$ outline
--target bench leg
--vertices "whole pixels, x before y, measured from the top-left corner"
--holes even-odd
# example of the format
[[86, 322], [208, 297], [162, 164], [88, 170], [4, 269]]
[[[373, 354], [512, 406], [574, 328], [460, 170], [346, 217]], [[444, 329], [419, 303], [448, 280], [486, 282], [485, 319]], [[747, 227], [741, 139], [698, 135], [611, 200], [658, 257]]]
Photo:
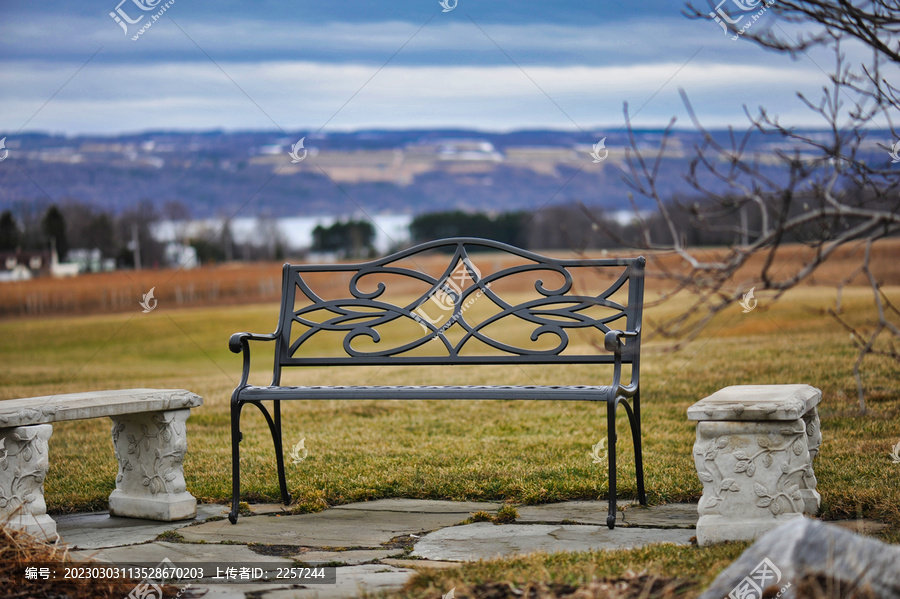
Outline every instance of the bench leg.
[[641, 429], [640, 414], [640, 403], [639, 392], [637, 392], [632, 400], [633, 409], [631, 426], [635, 456], [636, 479], [637, 483], [638, 498], [640, 505], [647, 506], [647, 500], [645, 491], [642, 461]]
[[49, 466], [48, 455], [48, 441], [52, 433], [52, 424], [40, 424], [0, 429], [0, 522], [4, 526], [25, 531], [39, 538], [49, 539], [56, 538], [56, 524], [46, 513], [43, 485]]
[[278, 473], [281, 497], [284, 505], [290, 505], [291, 501], [291, 497], [287, 489], [284, 462], [283, 445], [280, 408], [280, 401], [276, 400], [273, 407], [274, 417], [274, 421], [269, 421], [276, 457], [276, 461]]
[[196, 500], [186, 489], [183, 468], [183, 461], [187, 448], [186, 428], [185, 423], [190, 415], [190, 408], [177, 410], [139, 413], [113, 416], [112, 437], [119, 468], [115, 488], [109, 499], [110, 515], [166, 521], [190, 519], [196, 517]]
[[608, 450], [609, 472], [609, 509], [607, 519], [607, 525], [610, 530], [614, 529], [616, 520], [616, 510], [617, 506], [616, 499], [616, 412], [617, 403], [614, 399], [607, 402], [608, 416]]
[[240, 491], [240, 456], [239, 445], [242, 439], [242, 434], [240, 430], [240, 416], [242, 405], [232, 401], [231, 408], [231, 430], [232, 452], [232, 480], [233, 484], [232, 501], [232, 508], [228, 516], [229, 521], [233, 524], [236, 524], [239, 513]]

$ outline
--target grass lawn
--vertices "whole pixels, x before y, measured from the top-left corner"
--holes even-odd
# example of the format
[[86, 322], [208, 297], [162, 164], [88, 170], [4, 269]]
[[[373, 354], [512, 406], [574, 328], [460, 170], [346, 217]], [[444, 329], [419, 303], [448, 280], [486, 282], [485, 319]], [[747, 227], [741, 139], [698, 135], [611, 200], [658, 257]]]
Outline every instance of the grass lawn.
[[[702, 490], [691, 457], [695, 426], [686, 420], [686, 407], [716, 390], [731, 384], [808, 383], [824, 391], [820, 409], [824, 441], [815, 465], [824, 519], [868, 517], [890, 524], [880, 538], [900, 543], [900, 467], [888, 457], [892, 446], [900, 441], [900, 379], [894, 365], [871, 357], [864, 375], [870, 415], [859, 416], [851, 367], [856, 355], [847, 333], [814, 309], [831, 305], [831, 291], [807, 286], [793, 291], [773, 306], [761, 295], [758, 309], [745, 315], [738, 306], [718, 317], [698, 339], [679, 352], [666, 352], [660, 342], [645, 343], [642, 356], [643, 433], [646, 486], [651, 504], [698, 500]], [[605, 406], [587, 403], [480, 401], [289, 402], [284, 411], [285, 443], [292, 444], [304, 439], [309, 455], [301, 464], [288, 464], [288, 481], [297, 511], [316, 511], [335, 504], [389, 497], [507, 501], [521, 504], [607, 497], [606, 465], [591, 463], [590, 447], [605, 436]], [[9, 320], [3, 322], [0, 399], [102, 389], [136, 387], [187, 388], [206, 398], [188, 421], [189, 447], [185, 468], [188, 490], [203, 501], [226, 502], [230, 495], [229, 397], [240, 376], [240, 357], [227, 351], [227, 336], [236, 331], [269, 332], [275, 328], [276, 304], [172, 310], [162, 302], [154, 312]], [[433, 597], [457, 586], [457, 594], [486, 580], [580, 583], [597, 576], [618, 575], [629, 567], [706, 584], [747, 545], [739, 544], [708, 548], [648, 548], [631, 551], [544, 555], [467, 565], [451, 571], [425, 573], [413, 581], [410, 596]], [[50, 513], [104, 509], [116, 475], [107, 419], [54, 424], [46, 498]], [[302, 373], [307, 384], [534, 384], [567, 383], [590, 375], [583, 367], [389, 368], [311, 369]], [[243, 490], [248, 501], [276, 501], [278, 493], [271, 443], [262, 417], [251, 406], [244, 411]], [[619, 420], [619, 497], [632, 499], [636, 494], [630, 438], [624, 413]], [[864, 288], [845, 291], [844, 306], [855, 322], [864, 322], [871, 304]], [[255, 345], [256, 382], [266, 382], [272, 359], [265, 345]], [[678, 308], [677, 301], [645, 313], [646, 330], [653, 331], [653, 321]], [[896, 305], [900, 287], [885, 289]], [[606, 371], [594, 375], [599, 384], [610, 377]]]

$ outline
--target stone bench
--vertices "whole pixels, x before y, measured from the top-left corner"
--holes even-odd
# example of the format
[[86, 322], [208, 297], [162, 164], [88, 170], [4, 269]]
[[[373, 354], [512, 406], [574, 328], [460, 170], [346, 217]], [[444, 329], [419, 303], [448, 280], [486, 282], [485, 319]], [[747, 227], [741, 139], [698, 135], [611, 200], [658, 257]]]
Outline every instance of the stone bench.
[[731, 540], [752, 540], [787, 520], [804, 514], [816, 515], [820, 504], [812, 463], [822, 441], [816, 405], [821, 401], [821, 391], [808, 385], [787, 385], [747, 385], [726, 387], [692, 405], [687, 412], [689, 420], [698, 422], [693, 455], [703, 491], [698, 508], [697, 540], [700, 546]]
[[130, 389], [67, 394], [0, 401], [0, 522], [46, 538], [56, 537], [56, 523], [47, 515], [42, 486], [49, 466], [48, 445], [53, 422], [108, 417], [113, 420], [112, 439], [119, 466], [115, 489], [109, 497], [110, 515], [168, 521], [193, 518], [196, 514], [196, 500], [186, 489], [182, 464], [187, 447], [185, 422], [190, 414], [190, 409], [202, 405], [202, 397], [185, 390], [157, 389]]

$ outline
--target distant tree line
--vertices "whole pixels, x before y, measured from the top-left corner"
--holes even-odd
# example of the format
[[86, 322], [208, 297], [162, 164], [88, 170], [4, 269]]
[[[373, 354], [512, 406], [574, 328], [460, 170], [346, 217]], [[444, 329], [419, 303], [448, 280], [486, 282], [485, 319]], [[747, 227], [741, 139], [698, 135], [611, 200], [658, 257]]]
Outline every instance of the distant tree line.
[[450, 237], [476, 237], [490, 239], [514, 245], [523, 245], [523, 235], [528, 219], [528, 213], [523, 211], [505, 212], [492, 216], [482, 213], [471, 213], [456, 211], [427, 213], [414, 218], [410, 225], [410, 236], [415, 243]]
[[51, 204], [42, 210], [36, 209], [31, 205], [18, 206], [15, 210], [6, 210], [0, 213], [0, 252], [31, 251], [47, 251], [54, 247], [60, 260], [64, 262], [71, 249], [99, 250], [103, 258], [113, 258], [119, 267], [132, 267], [135, 262], [134, 240], [138, 239], [144, 264], [157, 264], [162, 261], [164, 248], [150, 236], [150, 225], [155, 220], [152, 204], [144, 202], [116, 216], [83, 203], [71, 201], [58, 204]]
[[[417, 215], [410, 224], [410, 244], [448, 237], [481, 237], [533, 250], [566, 250], [577, 251], [641, 247], [645, 237], [656, 238], [676, 232], [684, 246], [745, 246], [757, 239], [768, 226], [765, 213], [738, 196], [716, 200], [714, 211], [709, 201], [677, 197], [664, 204], [666, 216], [653, 212], [615, 214], [579, 203], [551, 206], [535, 212], [516, 211], [493, 214], [459, 211], [435, 212]], [[185, 228], [191, 217], [188, 208], [179, 202], [165, 202], [160, 208], [148, 199], [117, 215], [80, 202], [69, 200], [36, 209], [33, 203], [0, 212], [0, 253], [18, 250], [48, 250], [54, 246], [62, 262], [71, 248], [98, 249], [104, 258], [114, 258], [118, 268], [133, 268], [138, 257], [144, 267], [165, 265], [165, 246], [151, 235], [152, 225], [163, 219], [174, 223], [176, 240], [196, 249], [201, 264], [232, 261], [281, 260], [286, 258], [286, 245], [273, 218], [259, 217], [258, 231], [252, 242], [236, 243], [228, 223], [203, 229]], [[374, 256], [375, 226], [368, 220], [348, 220], [314, 228], [310, 252], [331, 254], [340, 259], [364, 259]], [[835, 236], [859, 223], [851, 217], [836, 219], [810, 219], [808, 223], [785, 233], [785, 242], [803, 242]], [[814, 209], [813, 198], [798, 197], [789, 208], [792, 216]], [[876, 206], [880, 201], [862, 189], [846, 189], [861, 205]]]
[[[468, 213], [460, 211], [429, 213], [415, 217], [410, 226], [411, 240], [416, 243], [453, 236], [482, 237], [534, 250], [566, 249], [576, 251], [643, 247], [643, 239], [648, 234], [654, 239], [675, 232], [686, 247], [719, 246], [744, 246], [754, 242], [767, 229], [766, 214], [740, 196], [716, 200], [714, 205], [708, 200], [677, 197], [665, 203], [666, 217], [655, 211], [615, 213], [578, 203], [574, 203], [544, 208], [536, 212], [508, 212], [490, 216], [483, 213]], [[814, 219], [785, 233], [784, 243], [806, 243], [810, 240], [835, 237], [861, 223], [861, 218], [843, 217], [831, 219]], [[887, 207], [888, 202], [860, 189], [848, 188], [844, 192], [856, 198], [856, 202], [874, 209]], [[800, 216], [816, 208], [812, 194], [806, 199], [800, 192], [789, 208], [790, 216]]]
[[165, 244], [154, 238], [151, 228], [162, 219], [176, 223], [175, 236], [178, 242], [194, 247], [202, 264], [236, 260], [279, 260], [285, 257], [284, 243], [278, 231], [274, 219], [259, 218], [258, 243], [235, 243], [228, 223], [221, 227], [208, 227], [190, 232], [181, 225], [191, 219], [189, 209], [179, 202], [165, 202], [160, 209], [151, 200], [143, 200], [133, 207], [117, 215], [74, 200], [65, 200], [57, 204], [41, 204], [37, 202], [23, 202], [0, 213], [0, 252], [31, 251], [47, 251], [55, 247], [60, 261], [65, 261], [71, 249], [99, 250], [102, 258], [115, 260], [117, 268], [133, 268], [139, 260], [142, 267], [154, 267], [167, 265]]
[[374, 256], [375, 229], [371, 222], [362, 220], [350, 220], [348, 221], [339, 221], [329, 226], [317, 225], [313, 231], [312, 251], [334, 253], [343, 258], [365, 258]]

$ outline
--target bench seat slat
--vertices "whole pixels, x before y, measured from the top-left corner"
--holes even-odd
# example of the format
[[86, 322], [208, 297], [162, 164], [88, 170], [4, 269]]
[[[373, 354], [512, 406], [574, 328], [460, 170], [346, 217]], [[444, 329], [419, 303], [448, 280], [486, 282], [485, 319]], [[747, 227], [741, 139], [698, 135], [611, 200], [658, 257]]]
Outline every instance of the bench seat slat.
[[563, 400], [592, 400], [605, 401], [612, 388], [608, 386], [493, 386], [481, 386], [276, 386], [247, 386], [240, 390], [240, 401], [294, 399], [502, 399]]

